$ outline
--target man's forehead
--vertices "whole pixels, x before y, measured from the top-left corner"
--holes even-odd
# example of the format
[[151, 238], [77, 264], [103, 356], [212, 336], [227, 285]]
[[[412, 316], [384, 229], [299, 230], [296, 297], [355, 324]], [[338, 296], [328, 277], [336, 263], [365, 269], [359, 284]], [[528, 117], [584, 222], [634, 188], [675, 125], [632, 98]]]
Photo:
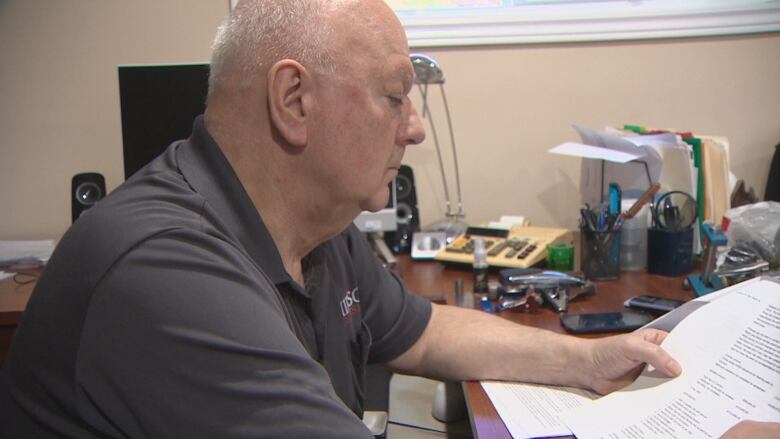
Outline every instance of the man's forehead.
[[411, 86], [414, 74], [411, 62], [409, 60], [408, 56], [404, 56], [402, 57], [394, 57], [389, 61], [390, 65], [389, 69], [391, 78], [401, 80], [405, 86]]
[[341, 62], [351, 66], [349, 70], [360, 69], [367, 69], [370, 74], [378, 77], [409, 82], [413, 79], [413, 71], [409, 58], [409, 51], [405, 32], [393, 11], [382, 0], [339, 1], [337, 6], [331, 10], [332, 29], [331, 40], [333, 51], [341, 55]]

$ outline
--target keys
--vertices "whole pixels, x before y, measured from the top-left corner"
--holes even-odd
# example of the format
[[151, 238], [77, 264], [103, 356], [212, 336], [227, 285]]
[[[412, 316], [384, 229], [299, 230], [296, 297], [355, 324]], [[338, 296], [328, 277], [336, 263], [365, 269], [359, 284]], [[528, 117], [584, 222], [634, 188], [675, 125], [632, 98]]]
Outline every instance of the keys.
[[[464, 237], [451, 244], [447, 247], [445, 249], [446, 252], [456, 253], [473, 254], [474, 250], [474, 240], [469, 237]], [[488, 249], [496, 242], [493, 240], [484, 240], [485, 248]]]
[[497, 256], [505, 249], [509, 246], [509, 242], [508, 240], [505, 240], [501, 241], [486, 253], [489, 257], [493, 257]]
[[[525, 259], [533, 253], [538, 247], [537, 243], [529, 239], [511, 238], [505, 239], [493, 240], [489, 239], [485, 241], [488, 256], [493, 258], [500, 257], [511, 259], [515, 258], [521, 260]], [[474, 241], [471, 236], [463, 236], [445, 248], [445, 252], [470, 255], [474, 253]]]
[[518, 259], [524, 259], [529, 255], [537, 248], [537, 244], [531, 244], [525, 248], [518, 256]]

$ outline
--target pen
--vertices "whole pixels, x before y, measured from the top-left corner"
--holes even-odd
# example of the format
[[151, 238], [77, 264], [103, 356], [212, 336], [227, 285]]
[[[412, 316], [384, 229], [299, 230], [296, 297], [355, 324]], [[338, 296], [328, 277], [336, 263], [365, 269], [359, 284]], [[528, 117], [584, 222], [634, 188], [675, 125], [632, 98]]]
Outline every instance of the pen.
[[655, 183], [630, 207], [628, 211], [622, 214], [623, 219], [630, 219], [634, 217], [644, 205], [648, 203], [661, 187], [660, 183]]
[[593, 219], [593, 212], [587, 208], [581, 208], [580, 213], [581, 211], [581, 222], [583, 227], [595, 232], [596, 223]]
[[609, 183], [609, 213], [616, 215], [620, 213], [621, 209], [622, 193], [619, 184], [615, 183]]
[[605, 210], [606, 206], [602, 203], [599, 208], [598, 221], [598, 231], [600, 232], [605, 230]]

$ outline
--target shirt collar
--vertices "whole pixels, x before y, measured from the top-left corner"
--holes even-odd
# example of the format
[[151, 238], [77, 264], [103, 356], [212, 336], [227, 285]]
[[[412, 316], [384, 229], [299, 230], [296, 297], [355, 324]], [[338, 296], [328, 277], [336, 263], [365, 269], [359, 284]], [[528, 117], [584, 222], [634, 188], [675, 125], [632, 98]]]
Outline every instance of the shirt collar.
[[177, 149], [177, 159], [180, 172], [188, 182], [218, 214], [220, 219], [237, 239], [252, 258], [263, 270], [274, 284], [287, 282], [294, 285], [282, 262], [279, 252], [261, 217], [235, 173], [233, 169], [215, 141], [208, 132], [203, 121], [203, 116], [199, 116], [194, 120], [191, 137]]

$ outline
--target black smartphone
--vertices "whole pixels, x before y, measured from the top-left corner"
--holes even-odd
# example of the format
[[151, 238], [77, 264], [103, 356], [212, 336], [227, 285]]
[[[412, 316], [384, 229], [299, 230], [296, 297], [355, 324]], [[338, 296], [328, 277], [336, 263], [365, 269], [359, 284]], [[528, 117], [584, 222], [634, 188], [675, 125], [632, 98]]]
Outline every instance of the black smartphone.
[[625, 301], [624, 307], [644, 310], [656, 315], [662, 314], [668, 312], [685, 303], [684, 301], [671, 299], [648, 295], [641, 295], [632, 297]]
[[591, 333], [614, 332], [630, 332], [643, 326], [653, 320], [653, 316], [642, 312], [630, 310], [626, 310], [622, 312], [588, 313], [578, 314], [561, 314], [560, 319], [562, 324], [567, 331], [574, 333]]

